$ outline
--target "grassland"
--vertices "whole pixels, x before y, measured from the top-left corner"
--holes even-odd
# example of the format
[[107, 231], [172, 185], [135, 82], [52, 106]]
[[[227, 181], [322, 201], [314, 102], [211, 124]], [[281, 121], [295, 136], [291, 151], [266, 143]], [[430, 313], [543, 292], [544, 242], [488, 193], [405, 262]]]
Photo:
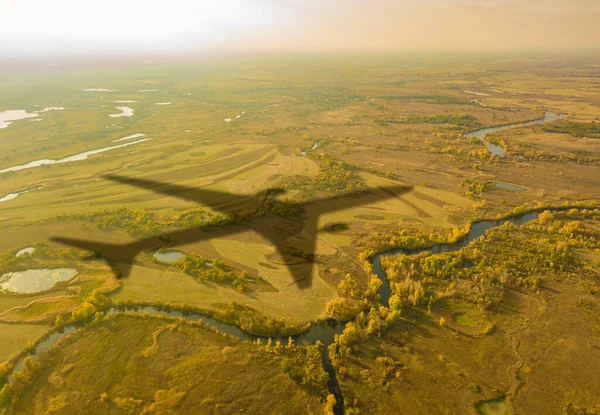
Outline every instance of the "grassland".
[[253, 413], [317, 412], [321, 409], [317, 395], [309, 393], [280, 370], [282, 358], [250, 343], [241, 343], [199, 326], [192, 326], [172, 320], [135, 317], [122, 315], [107, 320], [76, 333], [63, 341], [46, 356], [43, 366], [35, 369], [36, 377], [32, 384], [14, 398], [12, 412], [20, 413], [56, 412], [74, 414], [85, 412], [96, 413], [166, 413], [185, 412], [205, 413], [209, 412], [230, 413], [242, 411]]
[[3, 362], [11, 360], [21, 353], [26, 345], [32, 344], [48, 330], [47, 325], [19, 324], [0, 324], [0, 340], [2, 345], [0, 358]]
[[[598, 170], [600, 148], [594, 124], [600, 111], [597, 56], [539, 57], [538, 62], [515, 57], [455, 57], [444, 59], [420, 56], [358, 58], [285, 57], [153, 67], [134, 67], [52, 73], [32, 70], [0, 77], [0, 111], [61, 106], [66, 109], [40, 113], [41, 122], [17, 121], [0, 131], [0, 170], [40, 159], [56, 159], [129, 142], [116, 140], [140, 133], [147, 141], [91, 156], [87, 159], [0, 174], [0, 196], [30, 190], [0, 204], [0, 237], [1, 273], [36, 267], [70, 266], [81, 273], [74, 281], [44, 293], [29, 295], [0, 294], [0, 324], [11, 323], [7, 343], [0, 344], [0, 361], [11, 359], [61, 315], [67, 318], [97, 289], [112, 301], [161, 302], [213, 311], [225, 310], [232, 301], [250, 307], [261, 315], [299, 325], [327, 316], [327, 304], [342, 295], [340, 285], [349, 273], [358, 288], [348, 301], [370, 307], [368, 266], [363, 261], [366, 253], [386, 245], [385, 235], [397, 235], [396, 242], [409, 240], [409, 236], [451, 235], [470, 220], [494, 218], [526, 203], [528, 207], [583, 201], [600, 201]], [[460, 276], [481, 273], [481, 285], [459, 285], [463, 295], [432, 273], [426, 290], [446, 293], [428, 317], [425, 305], [402, 311], [404, 319], [383, 330], [381, 339], [362, 342], [353, 356], [336, 368], [349, 408], [369, 413], [392, 412], [400, 406], [413, 413], [468, 413], [476, 410], [475, 404], [510, 392], [509, 404], [535, 414], [568, 404], [573, 408], [594, 408], [593, 391], [578, 391], [569, 385], [593, 383], [594, 347], [597, 334], [593, 311], [598, 298], [575, 281], [550, 279], [537, 295], [527, 291], [550, 266], [535, 263], [544, 253], [518, 258], [531, 275], [521, 276], [529, 284], [507, 287], [502, 298], [484, 311], [471, 303], [500, 276], [474, 266], [471, 271], [446, 267]], [[247, 195], [280, 185], [288, 191], [277, 200], [301, 202], [338, 193], [344, 189], [402, 184], [413, 186], [412, 192], [373, 204], [332, 213], [319, 212], [314, 278], [309, 289], [298, 288], [270, 242], [251, 229], [224, 237], [216, 231], [200, 242], [182, 244], [177, 249], [208, 260], [220, 259], [233, 274], [249, 276], [241, 291], [227, 282], [202, 281], [177, 267], [154, 262], [149, 251], [138, 254], [130, 277], [116, 280], [102, 259], [88, 261], [47, 240], [55, 235], [119, 244], [181, 228], [186, 220], [201, 222], [218, 214], [210, 207], [103, 179], [109, 173]], [[62, 380], [60, 359], [79, 359], [72, 372], [81, 377], [103, 350], [116, 353], [99, 334], [117, 324], [132, 328], [131, 341], [151, 341], [155, 321], [123, 318], [101, 324], [70, 339], [83, 358], [56, 349], [47, 362]], [[546, 110], [569, 115], [566, 120], [543, 126], [527, 126], [496, 132], [490, 140], [505, 146], [506, 158], [491, 157], [483, 144], [463, 137], [468, 130], [540, 118]], [[83, 391], [97, 411], [119, 411], [117, 401], [141, 411], [158, 397], [148, 387], [143, 397], [127, 400], [128, 389], [117, 393], [106, 390]], [[62, 395], [42, 378], [21, 402], [26, 411], [76, 399], [76, 383], [66, 383], [73, 396]], [[302, 251], [309, 237], [301, 216], [280, 221], [288, 244]], [[596, 251], [569, 244], [571, 267], [597, 270], [600, 262]], [[195, 402], [193, 408], [230, 412], [243, 408], [252, 413], [254, 402], [241, 405], [241, 394], [226, 402]], [[56, 251], [12, 262], [16, 250], [41, 243]], [[507, 253], [490, 245], [474, 245], [473, 260], [489, 265], [489, 256]], [[116, 119], [109, 117], [123, 99], [135, 110], [134, 116]], [[211, 379], [225, 382], [232, 373], [216, 366]], [[528, 240], [545, 245], [544, 230], [532, 229]], [[277, 378], [250, 363], [245, 374]], [[495, 181], [523, 186], [522, 192], [497, 188]], [[256, 356], [249, 346], [234, 344], [235, 353]], [[197, 333], [184, 337], [187, 346], [209, 335]], [[249, 207], [249, 202], [218, 207], [231, 211]], [[448, 264], [435, 256], [429, 265], [433, 270]], [[543, 373], [553, 378], [552, 385], [542, 391]], [[472, 102], [472, 92], [488, 94], [476, 97], [487, 106]], [[308, 398], [298, 391], [289, 396], [291, 400]], [[107, 88], [115, 91], [85, 92], [86, 88]], [[109, 394], [108, 402], [98, 400], [101, 392]], [[123, 377], [123, 383], [135, 387], [132, 378]], [[515, 340], [519, 342], [519, 359], [514, 352]], [[107, 376], [100, 369], [88, 376]], [[126, 342], [114, 333], [107, 337]], [[598, 238], [597, 228], [587, 237]], [[533, 354], [548, 349], [542, 358]]]

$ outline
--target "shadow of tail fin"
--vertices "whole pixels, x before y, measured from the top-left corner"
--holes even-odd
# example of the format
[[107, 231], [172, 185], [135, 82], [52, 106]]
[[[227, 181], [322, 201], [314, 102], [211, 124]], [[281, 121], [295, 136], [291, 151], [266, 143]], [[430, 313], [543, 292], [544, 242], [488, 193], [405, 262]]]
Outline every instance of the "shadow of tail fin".
[[124, 278], [130, 274], [135, 256], [145, 249], [136, 242], [128, 244], [110, 244], [93, 241], [59, 237], [54, 237], [49, 240], [66, 245], [93, 252], [105, 259], [117, 277]]

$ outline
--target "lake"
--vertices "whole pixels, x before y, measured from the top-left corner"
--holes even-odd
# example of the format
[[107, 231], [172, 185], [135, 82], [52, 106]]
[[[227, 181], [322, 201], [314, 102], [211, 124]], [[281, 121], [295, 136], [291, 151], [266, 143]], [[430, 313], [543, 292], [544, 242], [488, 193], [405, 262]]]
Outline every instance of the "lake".
[[124, 106], [120, 106], [115, 108], [123, 112], [115, 114], [110, 114], [109, 117], [117, 118], [120, 117], [129, 117], [133, 116], [134, 112], [134, 110], [128, 107]]

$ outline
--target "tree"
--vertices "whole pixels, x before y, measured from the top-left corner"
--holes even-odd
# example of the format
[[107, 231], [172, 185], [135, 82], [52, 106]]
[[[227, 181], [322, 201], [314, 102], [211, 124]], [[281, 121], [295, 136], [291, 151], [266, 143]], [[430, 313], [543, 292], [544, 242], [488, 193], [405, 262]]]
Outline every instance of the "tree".
[[334, 409], [337, 403], [337, 399], [336, 401], [334, 394], [328, 394], [324, 407], [324, 414], [327, 415], [333, 415], [334, 413]]

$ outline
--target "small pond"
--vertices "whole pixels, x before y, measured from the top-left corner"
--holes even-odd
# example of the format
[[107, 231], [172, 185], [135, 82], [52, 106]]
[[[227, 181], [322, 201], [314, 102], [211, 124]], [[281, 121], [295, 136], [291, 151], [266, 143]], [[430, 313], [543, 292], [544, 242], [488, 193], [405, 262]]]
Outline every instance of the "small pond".
[[21, 294], [28, 294], [42, 292], [51, 289], [56, 283], [70, 280], [77, 275], [77, 270], [72, 268], [57, 268], [53, 269], [29, 269], [24, 271], [10, 272], [5, 274], [0, 277], [0, 291]]
[[495, 186], [502, 189], [506, 190], [517, 191], [522, 191], [526, 190], [526, 188], [516, 185], [508, 183], [500, 182], [495, 182]]
[[33, 118], [39, 115], [36, 113], [28, 113], [24, 110], [10, 110], [6, 111], [0, 112], [0, 129], [8, 127], [12, 121], [15, 121], [27, 118]]
[[35, 248], [33, 247], [27, 247], [18, 251], [15, 256], [18, 257], [19, 257], [27, 253], [28, 254], [32, 254], [35, 250]]
[[133, 116], [134, 112], [135, 111], [131, 108], [124, 106], [120, 106], [115, 108], [123, 112], [115, 114], [110, 114], [109, 117], [117, 118], [120, 117], [128, 117]]
[[509, 415], [509, 410], [508, 406], [504, 397], [502, 397], [494, 400], [484, 401], [477, 404], [477, 409], [480, 414], [487, 415]]
[[183, 259], [187, 256], [180, 251], [176, 250], [166, 250], [157, 252], [153, 253], [153, 258], [162, 263], [168, 263], [166, 264], [174, 263]]

